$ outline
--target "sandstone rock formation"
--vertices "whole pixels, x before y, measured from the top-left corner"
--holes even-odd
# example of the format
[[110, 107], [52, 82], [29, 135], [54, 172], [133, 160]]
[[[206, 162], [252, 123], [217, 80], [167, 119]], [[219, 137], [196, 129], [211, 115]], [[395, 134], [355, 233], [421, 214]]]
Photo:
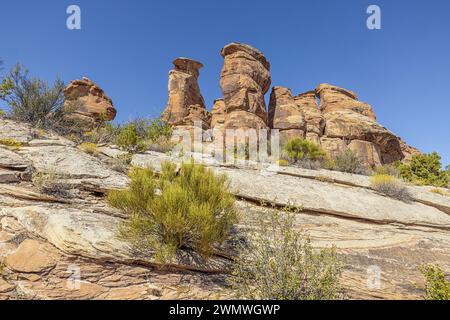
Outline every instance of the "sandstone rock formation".
[[169, 72], [169, 83], [168, 87], [169, 93], [169, 98], [167, 106], [162, 116], [163, 119], [173, 126], [192, 126], [194, 121], [200, 121], [204, 130], [210, 127], [210, 115], [206, 109], [204, 100], [201, 94], [198, 83], [199, 71], [203, 66], [200, 62], [186, 58], [178, 58], [173, 61], [174, 69]]
[[290, 89], [283, 87], [273, 87], [270, 97], [268, 120], [269, 127], [272, 129], [278, 129], [280, 134], [280, 143], [283, 144], [295, 137], [305, 138], [306, 123], [304, 114], [296, 103]]
[[223, 97], [227, 114], [224, 126], [227, 129], [236, 129], [255, 128], [253, 129], [267, 128], [267, 112], [264, 99], [264, 95], [269, 89], [271, 83], [270, 72], [270, 65], [262, 53], [258, 50], [246, 44], [232, 43], [227, 45], [221, 50], [221, 54], [224, 58], [224, 65], [222, 69], [220, 84], [223, 93]]
[[116, 109], [114, 108], [112, 100], [108, 97], [100, 87], [86, 77], [85, 77], [80, 80], [73, 80], [64, 90], [66, 108], [74, 109], [73, 112], [76, 117], [86, 120], [91, 121], [105, 120], [108, 121], [114, 120], [116, 113]]

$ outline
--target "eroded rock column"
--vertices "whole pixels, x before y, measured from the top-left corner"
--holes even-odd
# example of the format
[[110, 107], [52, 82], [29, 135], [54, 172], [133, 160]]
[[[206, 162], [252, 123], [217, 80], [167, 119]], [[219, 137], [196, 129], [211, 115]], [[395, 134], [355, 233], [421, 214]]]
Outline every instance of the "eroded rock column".
[[221, 54], [224, 58], [224, 65], [222, 70], [220, 83], [226, 110], [226, 117], [224, 125], [224, 129], [267, 129], [267, 112], [264, 99], [264, 95], [269, 89], [271, 83], [270, 72], [270, 65], [262, 53], [258, 50], [246, 44], [232, 43], [222, 49]]

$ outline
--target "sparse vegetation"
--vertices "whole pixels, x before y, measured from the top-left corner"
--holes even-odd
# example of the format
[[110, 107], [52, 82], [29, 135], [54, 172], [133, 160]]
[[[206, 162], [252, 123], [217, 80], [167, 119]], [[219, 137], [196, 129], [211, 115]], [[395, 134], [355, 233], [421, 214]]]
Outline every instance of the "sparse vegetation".
[[380, 175], [389, 175], [396, 178], [400, 178], [400, 170], [398, 169], [398, 165], [386, 164], [388, 165], [386, 165], [375, 167], [374, 172], [375, 174]]
[[441, 195], [442, 196], [450, 196], [450, 193], [438, 188], [432, 188], [430, 191], [430, 192]]
[[10, 138], [0, 138], [0, 145], [6, 146], [8, 148], [16, 150], [21, 148], [22, 147], [22, 143], [14, 139]]
[[147, 150], [151, 150], [161, 152], [169, 152], [175, 145], [170, 141], [172, 133], [172, 127], [160, 119], [153, 119], [149, 120], [141, 119], [140, 119], [129, 122], [117, 130], [117, 135], [116, 142], [119, 147], [131, 153], [142, 152]]
[[96, 155], [98, 152], [98, 148], [96, 144], [94, 143], [89, 142], [85, 142], [80, 145], [79, 144], [79, 149], [88, 154], [92, 155]]
[[284, 159], [277, 160], [277, 165], [284, 167], [289, 165], [289, 162], [288, 161]]
[[58, 181], [58, 176], [55, 172], [51, 171], [49, 172], [37, 172], [33, 173], [32, 178], [33, 185], [42, 193], [59, 197], [70, 197], [70, 194], [68, 190], [68, 186], [63, 183]]
[[282, 159], [290, 162], [296, 165], [306, 169], [310, 169], [314, 170], [318, 169], [323, 166], [323, 163], [326, 155], [325, 151], [311, 141], [306, 140], [298, 138], [294, 138], [289, 141], [283, 146], [282, 153]]
[[6, 114], [1, 108], [0, 110], [0, 119], [5, 117], [6, 115]]
[[8, 115], [12, 119], [29, 123], [36, 127], [51, 129], [63, 134], [79, 129], [79, 124], [76, 120], [66, 117], [70, 111], [70, 107], [64, 106], [64, 83], [57, 79], [52, 87], [42, 80], [35, 78], [30, 78], [28, 71], [19, 65], [16, 65], [2, 81], [2, 93], [0, 98], [8, 104], [10, 109]]
[[112, 170], [122, 173], [128, 173], [132, 159], [132, 154], [128, 153], [124, 153], [126, 154], [119, 155], [113, 158], [107, 160], [107, 164], [111, 167]]
[[425, 300], [450, 300], [450, 281], [446, 279], [444, 272], [440, 266], [436, 265], [429, 264], [421, 267], [420, 270], [426, 279], [425, 296]]
[[406, 164], [399, 164], [400, 173], [401, 177], [407, 181], [419, 185], [429, 185], [437, 187], [447, 187], [449, 183], [450, 178], [448, 174], [445, 170], [442, 170], [441, 158], [438, 153], [434, 152], [430, 154], [425, 154], [417, 155], [413, 157], [410, 163]]
[[329, 169], [344, 172], [356, 174], [367, 174], [367, 169], [364, 167], [359, 158], [352, 150], [347, 150], [329, 159]]
[[121, 237], [131, 242], [134, 248], [142, 252], [153, 251], [158, 261], [163, 262], [169, 261], [180, 248], [192, 249], [205, 257], [209, 256], [213, 250], [214, 245], [221, 243], [225, 240], [232, 226], [236, 221], [236, 212], [234, 206], [234, 197], [228, 190], [228, 182], [226, 176], [217, 176], [210, 170], [202, 166], [191, 163], [182, 165], [178, 173], [175, 164], [164, 162], [160, 176], [150, 169], [133, 168], [130, 173], [131, 182], [129, 190], [109, 192], [107, 199], [110, 205], [123, 211], [129, 215], [128, 219], [122, 226], [120, 233]]
[[293, 224], [293, 215], [289, 214], [284, 217], [278, 214], [272, 216], [270, 222], [265, 222], [261, 218], [261, 225], [258, 230], [250, 232], [248, 238], [248, 244], [242, 247], [233, 272], [228, 281], [238, 297], [248, 299], [285, 300], [329, 300], [343, 298], [343, 293], [339, 282], [343, 264], [338, 258], [335, 247], [317, 250], [313, 248], [309, 239], [302, 234], [295, 231]]
[[384, 194], [395, 199], [407, 202], [412, 200], [412, 197], [403, 183], [394, 177], [386, 174], [377, 174], [371, 177], [370, 185], [372, 189], [376, 191]]

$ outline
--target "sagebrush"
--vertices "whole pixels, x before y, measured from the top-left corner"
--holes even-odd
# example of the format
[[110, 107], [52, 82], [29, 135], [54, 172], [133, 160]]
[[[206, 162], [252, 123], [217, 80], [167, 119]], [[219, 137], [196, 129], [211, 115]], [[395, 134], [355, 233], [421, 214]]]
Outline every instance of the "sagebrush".
[[370, 181], [370, 185], [372, 189], [376, 191], [384, 194], [390, 197], [406, 202], [412, 201], [412, 197], [407, 188], [401, 181], [390, 175], [384, 174], [377, 174], [372, 176]]
[[446, 279], [445, 273], [440, 266], [431, 264], [421, 266], [420, 270], [424, 276], [426, 280], [425, 295], [425, 300], [450, 300], [450, 281]]

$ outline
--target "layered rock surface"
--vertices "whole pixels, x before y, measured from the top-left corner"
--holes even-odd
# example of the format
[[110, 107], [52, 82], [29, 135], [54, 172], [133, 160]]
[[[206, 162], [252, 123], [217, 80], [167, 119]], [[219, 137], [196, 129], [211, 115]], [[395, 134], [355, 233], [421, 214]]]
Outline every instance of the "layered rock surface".
[[[65, 140], [54, 136], [40, 138], [40, 142], [31, 147], [33, 139], [18, 150], [8, 150], [1, 157], [6, 170], [16, 170], [30, 166], [37, 172], [54, 172], [75, 191], [70, 199], [40, 193], [31, 182], [0, 183], [0, 258], [5, 264], [0, 280], [0, 299], [192, 299], [231, 298], [223, 280], [231, 265], [230, 255], [234, 253], [230, 242], [226, 244], [208, 262], [188, 251], [183, 251], [163, 270], [151, 254], [138, 255], [116, 235], [118, 228], [125, 215], [107, 206], [102, 196], [107, 189], [127, 187], [128, 178], [110, 170], [101, 159], [86, 155]], [[286, 206], [294, 207], [300, 210], [295, 217], [295, 228], [308, 232], [315, 247], [323, 247], [335, 244], [346, 262], [343, 283], [350, 298], [363, 298], [414, 299], [421, 298], [423, 279], [417, 268], [424, 263], [440, 263], [448, 273], [450, 242], [450, 198], [435, 194], [425, 187], [407, 187], [415, 199], [408, 203], [385, 197], [370, 189], [368, 177], [323, 170], [315, 171], [296, 168], [226, 166], [211, 159], [204, 164], [230, 177], [232, 190], [239, 199], [237, 205], [241, 218], [237, 231], [252, 227], [263, 217]], [[154, 152], [134, 155], [132, 165], [160, 169], [161, 163], [168, 160], [179, 163], [184, 159]], [[375, 265], [381, 270], [381, 287], [367, 288], [368, 269]], [[105, 157], [117, 155], [114, 149], [103, 147], [101, 152]], [[25, 126], [22, 132], [24, 141], [28, 140], [29, 128]]]
[[69, 85], [64, 89], [65, 103], [66, 107], [70, 110], [79, 118], [90, 121], [95, 121], [104, 120], [109, 121], [114, 120], [117, 113], [112, 101], [104, 92], [101, 88], [89, 79], [85, 77], [80, 80], [75, 80], [69, 83]]
[[225, 123], [225, 128], [229, 129], [250, 128], [258, 129], [266, 127], [267, 121], [267, 112], [264, 95], [269, 89], [271, 83], [270, 72], [270, 65], [262, 53], [258, 50], [246, 44], [232, 43], [227, 45], [220, 51], [224, 59], [224, 64], [221, 74], [220, 84], [223, 94], [227, 115]]

